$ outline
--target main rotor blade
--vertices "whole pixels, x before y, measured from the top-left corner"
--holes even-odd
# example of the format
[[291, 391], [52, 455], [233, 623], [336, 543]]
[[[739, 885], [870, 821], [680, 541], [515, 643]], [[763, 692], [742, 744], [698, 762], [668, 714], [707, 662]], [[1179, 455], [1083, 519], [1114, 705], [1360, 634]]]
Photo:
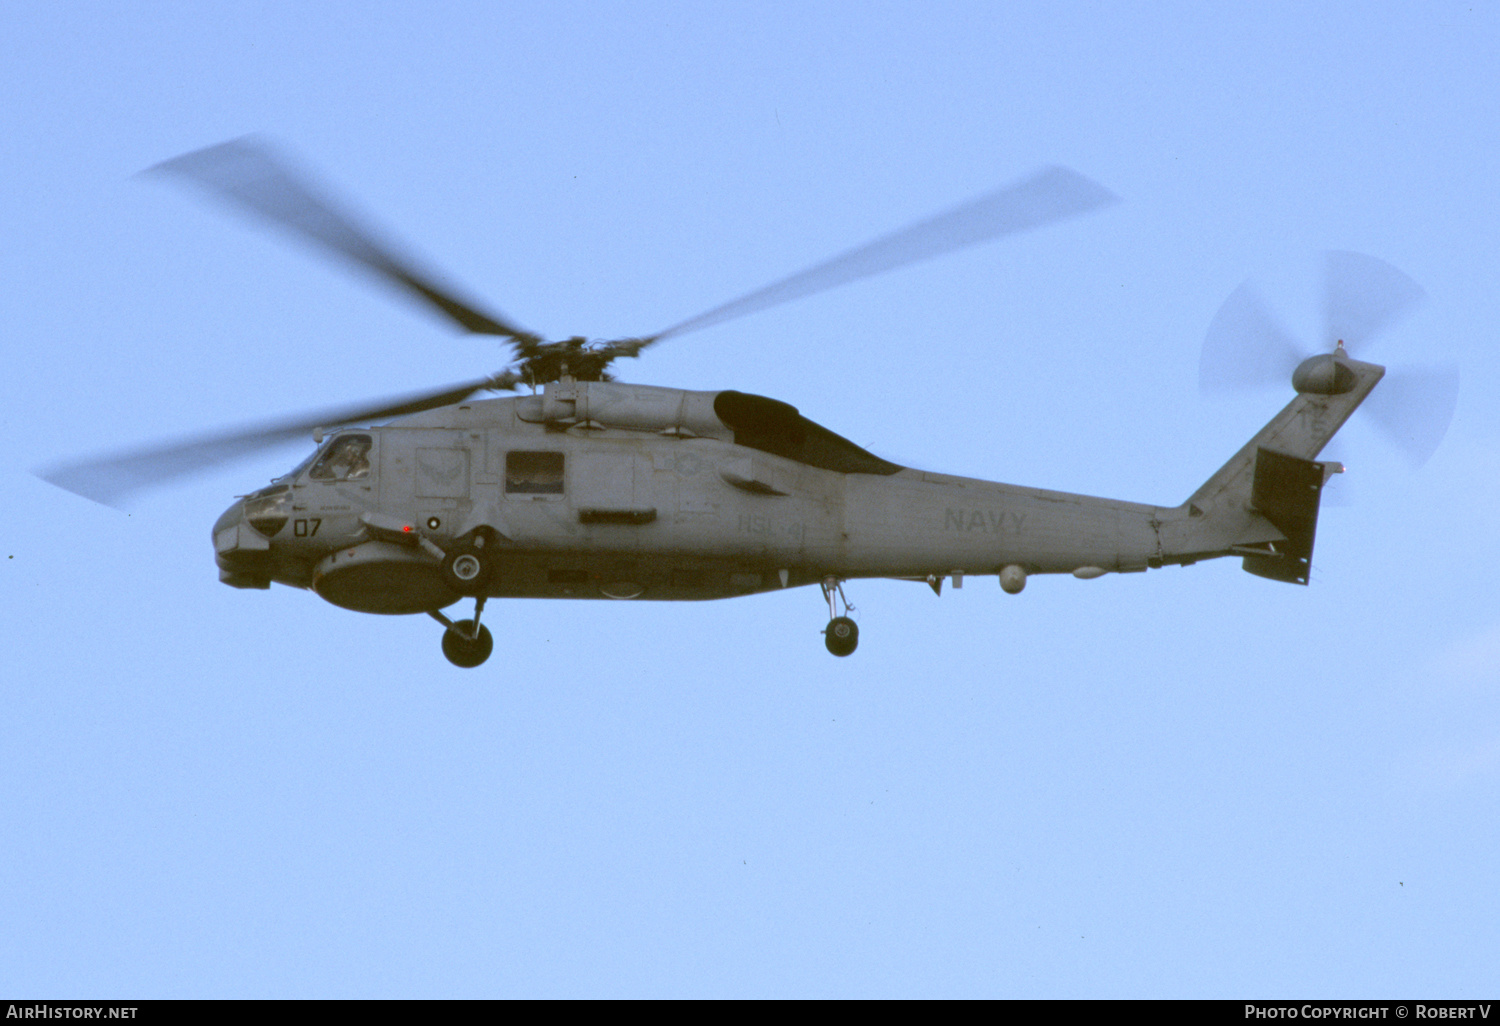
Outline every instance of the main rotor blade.
[[1070, 169], [1055, 166], [938, 215], [872, 241], [661, 331], [647, 339], [647, 343], [697, 330], [989, 240], [1038, 228], [1115, 202], [1119, 199], [1100, 185]]
[[37, 476], [59, 487], [105, 505], [117, 506], [130, 494], [143, 488], [207, 469], [281, 443], [309, 435], [317, 427], [331, 428], [350, 423], [382, 420], [457, 403], [483, 388], [513, 388], [518, 379], [509, 372], [494, 377], [445, 387], [441, 390], [335, 408], [107, 455], [80, 462], [61, 464], [38, 469]]
[[148, 169], [148, 174], [173, 175], [190, 180], [214, 196], [338, 254], [425, 301], [467, 332], [509, 338], [521, 345], [536, 344], [540, 339], [465, 300], [427, 273], [418, 271], [412, 259], [398, 256], [392, 244], [377, 242], [375, 234], [323, 196], [306, 179], [287, 168], [267, 147], [251, 138], [241, 138], [179, 156]]
[[1329, 251], [1325, 253], [1324, 310], [1326, 336], [1324, 341], [1329, 348], [1342, 339], [1354, 357], [1365, 360], [1364, 345], [1405, 317], [1424, 301], [1426, 293], [1416, 282], [1391, 265], [1374, 257], [1347, 251]]
[[1456, 410], [1460, 377], [1458, 369], [1452, 366], [1424, 367], [1392, 367], [1364, 404], [1376, 425], [1403, 452], [1415, 470], [1426, 463], [1444, 438]]
[[1301, 344], [1283, 327], [1254, 288], [1247, 282], [1237, 288], [1219, 309], [1209, 326], [1200, 355], [1200, 389], [1205, 392], [1238, 390], [1287, 383], [1298, 364], [1306, 355]]

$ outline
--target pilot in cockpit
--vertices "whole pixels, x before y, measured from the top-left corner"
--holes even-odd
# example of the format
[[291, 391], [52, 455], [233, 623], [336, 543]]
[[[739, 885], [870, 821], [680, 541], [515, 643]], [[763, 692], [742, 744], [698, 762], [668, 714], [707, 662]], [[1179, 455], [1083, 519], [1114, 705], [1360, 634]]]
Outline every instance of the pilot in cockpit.
[[346, 435], [335, 440], [328, 450], [317, 462], [309, 473], [309, 477], [316, 480], [337, 481], [360, 479], [368, 476], [370, 469], [369, 453], [373, 444], [369, 435]]

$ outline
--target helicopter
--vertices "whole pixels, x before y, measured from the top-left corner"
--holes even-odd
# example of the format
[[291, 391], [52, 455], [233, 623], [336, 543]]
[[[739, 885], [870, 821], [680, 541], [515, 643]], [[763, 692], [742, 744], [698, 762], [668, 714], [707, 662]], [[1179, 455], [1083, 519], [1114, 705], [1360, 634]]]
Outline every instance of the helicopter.
[[[884, 460], [773, 398], [730, 390], [687, 390], [616, 381], [610, 367], [665, 340], [984, 241], [1045, 227], [1117, 202], [1108, 189], [1056, 165], [650, 335], [609, 340], [543, 338], [472, 302], [334, 202], [261, 140], [246, 137], [173, 158], [147, 173], [181, 179], [405, 292], [464, 331], [505, 340], [513, 361], [495, 374], [427, 392], [351, 406], [42, 469], [39, 477], [108, 506], [140, 488], [309, 434], [317, 447], [292, 470], [233, 501], [210, 531], [220, 581], [238, 589], [302, 588], [348, 611], [430, 616], [442, 626], [441, 651], [455, 667], [476, 668], [492, 654], [495, 640], [482, 614], [492, 598], [707, 600], [817, 585], [826, 604], [825, 648], [840, 658], [856, 651], [860, 633], [843, 588], [851, 580], [881, 578], [963, 586], [964, 578], [994, 576], [1005, 593], [1020, 594], [1033, 574], [1065, 574], [1088, 579], [1234, 556], [1248, 572], [1277, 582], [1308, 584], [1322, 489], [1343, 465], [1316, 457], [1382, 379], [1386, 368], [1350, 357], [1344, 339], [1371, 337], [1416, 302], [1403, 274], [1373, 258], [1339, 254], [1329, 308], [1343, 312], [1336, 346], [1289, 361], [1294, 398], [1183, 503], [1163, 507], [922, 471]], [[1253, 296], [1242, 291], [1216, 320], [1203, 356], [1204, 381], [1243, 374], [1236, 364], [1253, 345], [1236, 336], [1236, 324], [1281, 343]], [[443, 611], [467, 599], [473, 614], [454, 621]]]

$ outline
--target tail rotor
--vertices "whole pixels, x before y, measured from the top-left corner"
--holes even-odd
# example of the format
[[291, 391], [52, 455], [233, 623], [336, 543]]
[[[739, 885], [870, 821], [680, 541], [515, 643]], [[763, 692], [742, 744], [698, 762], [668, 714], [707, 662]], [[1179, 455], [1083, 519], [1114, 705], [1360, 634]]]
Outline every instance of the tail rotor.
[[[1346, 348], [1355, 359], [1366, 359], [1372, 343], [1413, 312], [1426, 299], [1424, 289], [1402, 272], [1376, 257], [1345, 251], [1328, 251], [1324, 260], [1322, 345], [1315, 350], [1286, 329], [1257, 291], [1247, 282], [1236, 289], [1216, 313], [1206, 334], [1200, 358], [1200, 390], [1206, 394], [1249, 390], [1286, 382], [1303, 361], [1321, 352], [1341, 355]], [[1366, 404], [1378, 429], [1403, 453], [1414, 468], [1426, 463], [1442, 441], [1456, 407], [1460, 377], [1455, 366], [1400, 365], [1391, 367]]]

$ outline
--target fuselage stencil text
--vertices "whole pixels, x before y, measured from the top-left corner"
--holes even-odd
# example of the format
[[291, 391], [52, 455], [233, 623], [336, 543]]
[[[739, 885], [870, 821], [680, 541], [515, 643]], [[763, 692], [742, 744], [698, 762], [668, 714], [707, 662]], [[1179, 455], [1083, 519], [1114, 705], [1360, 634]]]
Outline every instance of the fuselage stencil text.
[[949, 531], [1017, 535], [1021, 533], [1026, 515], [1007, 511], [975, 509], [950, 509], [945, 510], [944, 530]]

